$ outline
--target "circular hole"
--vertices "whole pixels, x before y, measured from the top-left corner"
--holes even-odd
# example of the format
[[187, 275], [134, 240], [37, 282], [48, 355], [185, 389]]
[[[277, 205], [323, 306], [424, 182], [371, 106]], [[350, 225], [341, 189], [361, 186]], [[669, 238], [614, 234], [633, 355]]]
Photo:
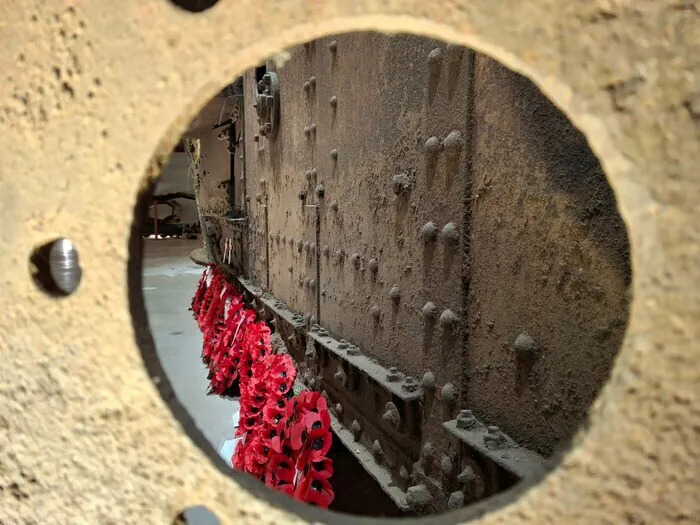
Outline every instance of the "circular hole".
[[170, 0], [172, 3], [180, 8], [189, 12], [198, 13], [203, 12], [211, 8], [218, 3], [219, 0]]
[[77, 249], [69, 239], [59, 238], [36, 248], [30, 256], [30, 272], [36, 285], [48, 294], [59, 297], [64, 297], [70, 295], [76, 291], [82, 279], [82, 272]]
[[172, 525], [220, 525], [221, 522], [215, 514], [205, 506], [200, 505], [187, 508], [177, 516]]
[[[329, 406], [344, 408], [327, 457], [340, 467], [330, 479], [335, 496], [329, 508], [344, 513], [380, 516], [426, 516], [464, 505], [465, 513], [508, 500], [537, 481], [570, 444], [608, 376], [626, 329], [631, 275], [627, 234], [601, 165], [578, 130], [533, 83], [480, 52], [416, 36], [351, 33], [319, 40], [321, 47], [335, 41], [335, 53], [309, 53], [302, 45], [289, 50], [283, 67], [271, 62], [245, 72], [203, 107], [183, 135], [183, 146], [174, 150], [152, 194], [146, 197], [135, 254], [144, 251], [142, 282], [134, 292], [144, 294], [159, 362], [144, 349], [145, 359], [170, 388], [205, 437], [196, 442], [229, 464], [239, 441], [234, 440], [236, 413], [241, 410], [240, 424], [253, 424], [262, 412], [258, 405], [246, 407], [237, 392], [214, 385], [216, 374], [237, 367], [240, 379], [253, 377], [253, 362], [212, 363], [211, 348], [202, 342], [225, 328], [230, 305], [206, 319], [188, 312], [205, 264], [246, 299], [256, 316], [277, 319], [264, 355], [289, 355], [302, 387], [324, 393]], [[310, 293], [288, 277], [297, 250], [271, 250], [270, 232], [345, 253], [381, 252], [383, 283], [359, 274], [351, 278], [316, 257], [311, 261], [317, 292]], [[307, 311], [331, 334], [361, 350], [336, 353], [336, 344], [317, 354], [318, 363], [306, 370], [306, 324], [299, 321]], [[430, 368], [437, 391], [451, 383], [450, 402], [383, 380], [391, 366], [407, 377], [422, 377]], [[326, 200], [343, 203], [343, 222], [322, 212], [323, 205], [310, 193], [299, 207], [298, 192], [311, 168], [323, 177]], [[316, 105], [317, 140], [309, 147], [302, 134], [309, 121], [309, 94], [299, 88], [312, 70], [315, 78], [314, 100], [342, 98], [343, 106]], [[390, 309], [386, 283], [399, 283], [408, 307], [395, 311], [381, 331], [376, 329], [365, 305]], [[422, 318], [421, 309], [427, 303], [453, 316], [449, 337]], [[371, 436], [390, 446], [392, 463], [415, 466], [413, 474], [373, 458]], [[382, 424], [385, 408], [378, 400], [399, 397], [401, 425]], [[450, 468], [470, 462], [483, 466], [479, 479], [459, 480], [465, 468]], [[452, 464], [420, 458], [429, 435], [435, 449], [433, 458], [451, 457]], [[340, 364], [348, 375], [347, 389], [333, 379]], [[257, 451], [264, 464], [273, 460], [265, 440]], [[436, 233], [428, 244], [420, 234], [428, 223]], [[184, 235], [185, 224], [193, 224], [194, 240]], [[287, 386], [276, 384], [276, 401]], [[342, 157], [326, 155], [342, 147]], [[393, 191], [399, 175], [402, 192]], [[385, 390], [381, 394], [358, 385]]]

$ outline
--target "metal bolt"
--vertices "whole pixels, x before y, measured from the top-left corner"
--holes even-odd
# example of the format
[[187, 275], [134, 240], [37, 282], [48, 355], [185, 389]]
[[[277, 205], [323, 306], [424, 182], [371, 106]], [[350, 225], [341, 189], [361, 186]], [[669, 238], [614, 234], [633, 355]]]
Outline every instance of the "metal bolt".
[[316, 188], [316, 194], [318, 198], [324, 198], [325, 194], [325, 187], [323, 184], [319, 184]]
[[337, 212], [338, 210], [338, 204], [337, 200], [333, 200], [330, 204], [330, 208], [333, 212]]
[[347, 355], [352, 356], [356, 356], [361, 355], [361, 352], [358, 346], [350, 345], [347, 349]]
[[418, 384], [416, 380], [412, 377], [411, 378], [410, 376], [405, 378], [404, 382], [402, 385], [402, 389], [408, 392], [415, 392], [418, 388]]
[[386, 376], [386, 380], [389, 382], [397, 382], [401, 379], [401, 375], [399, 371], [396, 367], [390, 367]]
[[315, 76], [311, 76], [309, 79], [309, 82], [312, 88], [315, 88], [316, 86], [316, 78]]
[[459, 411], [457, 418], [456, 423], [457, 428], [462, 429], [468, 429], [473, 427], [476, 423], [476, 419], [471, 410], [465, 409]]
[[379, 320], [381, 315], [381, 311], [379, 307], [377, 305], [373, 305], [370, 310], [370, 314], [377, 323]]
[[337, 48], [338, 44], [336, 40], [334, 40], [329, 43], [328, 47], [331, 53], [335, 54], [337, 52]]
[[333, 160], [337, 160], [338, 156], [338, 150], [339, 149], [335, 148], [330, 151], [330, 155]]
[[293, 267], [294, 266], [290, 265], [288, 266], [288, 270], [290, 273], [293, 272]]
[[311, 134], [311, 128], [308, 126], [304, 128], [304, 133], [307, 138], [309, 138]]
[[37, 276], [48, 288], [55, 289], [62, 295], [70, 295], [76, 291], [80, 283], [82, 276], [82, 269], [79, 263], [79, 258], [77, 250], [71, 241], [65, 238], [59, 238], [49, 245], [48, 254], [48, 266], [49, 272], [48, 279], [42, 279], [42, 269], [38, 268], [39, 273]]
[[309, 92], [311, 88], [311, 85], [309, 81], [305, 81], [303, 85], [304, 91]]
[[337, 95], [336, 97], [335, 95], [331, 97], [329, 102], [331, 106], [331, 107], [335, 109], [337, 106]]
[[317, 127], [315, 123], [312, 123], [309, 128], [312, 134], [316, 135], [317, 129]]

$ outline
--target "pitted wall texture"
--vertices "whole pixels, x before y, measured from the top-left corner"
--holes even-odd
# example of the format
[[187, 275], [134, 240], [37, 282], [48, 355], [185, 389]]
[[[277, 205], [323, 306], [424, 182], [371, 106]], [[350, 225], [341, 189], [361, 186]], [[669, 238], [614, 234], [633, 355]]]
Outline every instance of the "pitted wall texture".
[[[303, 508], [213, 466], [213, 458], [189, 438], [198, 434], [178, 410], [165, 378], [158, 376], [139, 292], [139, 262], [128, 262], [135, 203], [155, 157], [165, 157], [200, 106], [233, 78], [283, 47], [342, 31], [378, 29], [419, 33], [467, 44], [526, 74], [560, 106], [584, 132], [610, 178], [630, 233], [633, 279], [629, 325], [609, 382], [596, 401], [585, 433], [557, 470], [515, 503], [480, 517], [479, 523], [694, 523], [699, 512], [700, 421], [697, 284], [700, 280], [697, 209], [700, 193], [695, 162], [700, 134], [698, 5], [687, 1], [494, 2], [490, 0], [433, 2], [360, 0], [310, 3], [301, 1], [242, 3], [223, 0], [204, 14], [188, 14], [164, 0], [112, 2], [12, 1], [3, 5], [0, 101], [0, 141], [7, 145], [0, 170], [1, 264], [0, 373], [0, 518], [9, 523], [170, 523], [185, 506], [206, 504], [226, 523], [358, 523], [352, 519]], [[60, 234], [69, 237], [79, 249], [85, 277], [77, 294], [60, 301], [45, 295], [32, 282], [26, 260], [33, 249]], [[438, 523], [465, 521], [474, 508], [427, 521]]]
[[[581, 134], [530, 81], [474, 51], [417, 36], [359, 33], [330, 36], [292, 49], [284, 67], [275, 69], [281, 85], [281, 115], [279, 135], [270, 139], [257, 135], [259, 124], [252, 111], [256, 90], [253, 70], [246, 75], [247, 137], [257, 137], [248, 145], [247, 194], [254, 195], [252, 229], [263, 246], [251, 246], [250, 266], [261, 263], [260, 253], [269, 250], [270, 291], [383, 365], [420, 379], [428, 371], [435, 376], [437, 392], [450, 383], [462, 396], [452, 404], [425, 402], [426, 438], [434, 443], [444, 437], [439, 426], [462, 408], [473, 409], [484, 422], [499, 425], [519, 442], [548, 455], [573, 436], [608, 374], [625, 330], [630, 273], [627, 235], [602, 168]], [[518, 358], [513, 343], [522, 332], [535, 339], [536, 354]], [[266, 287], [265, 276], [255, 282]]]

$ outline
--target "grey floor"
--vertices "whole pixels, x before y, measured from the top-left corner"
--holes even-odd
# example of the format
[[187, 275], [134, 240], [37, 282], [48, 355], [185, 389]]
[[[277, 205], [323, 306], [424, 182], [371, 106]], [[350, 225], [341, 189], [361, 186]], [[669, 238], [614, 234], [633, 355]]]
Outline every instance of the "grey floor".
[[201, 362], [202, 335], [189, 309], [191, 301], [204, 268], [196, 264], [189, 258], [189, 253], [199, 245], [198, 241], [172, 239], [144, 240], [143, 292], [147, 309], [150, 327], [161, 363], [178, 399], [193, 418], [196, 425], [225, 461], [230, 464], [230, 458], [233, 450], [234, 418], [239, 408], [238, 402], [206, 395], [208, 384], [206, 367]]

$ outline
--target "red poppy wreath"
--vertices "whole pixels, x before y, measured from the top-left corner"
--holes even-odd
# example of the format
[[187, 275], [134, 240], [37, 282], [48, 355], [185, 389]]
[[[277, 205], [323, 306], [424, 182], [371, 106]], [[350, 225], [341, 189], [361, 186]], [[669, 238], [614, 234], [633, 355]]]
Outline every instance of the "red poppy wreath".
[[191, 303], [191, 310], [203, 334], [202, 360], [209, 370], [209, 393], [227, 397], [240, 397], [240, 417], [237, 435], [240, 439], [233, 455], [232, 462], [234, 468], [252, 475], [270, 487], [310, 504], [325, 508], [329, 506], [334, 497], [330, 479], [333, 473], [333, 463], [327, 456], [331, 446], [330, 418], [325, 399], [319, 393], [306, 390], [295, 396], [293, 392], [293, 385], [297, 375], [295, 364], [289, 355], [273, 353], [270, 328], [263, 321], [257, 321], [255, 313], [244, 305], [243, 298], [218, 267], [208, 267], [203, 273]]

